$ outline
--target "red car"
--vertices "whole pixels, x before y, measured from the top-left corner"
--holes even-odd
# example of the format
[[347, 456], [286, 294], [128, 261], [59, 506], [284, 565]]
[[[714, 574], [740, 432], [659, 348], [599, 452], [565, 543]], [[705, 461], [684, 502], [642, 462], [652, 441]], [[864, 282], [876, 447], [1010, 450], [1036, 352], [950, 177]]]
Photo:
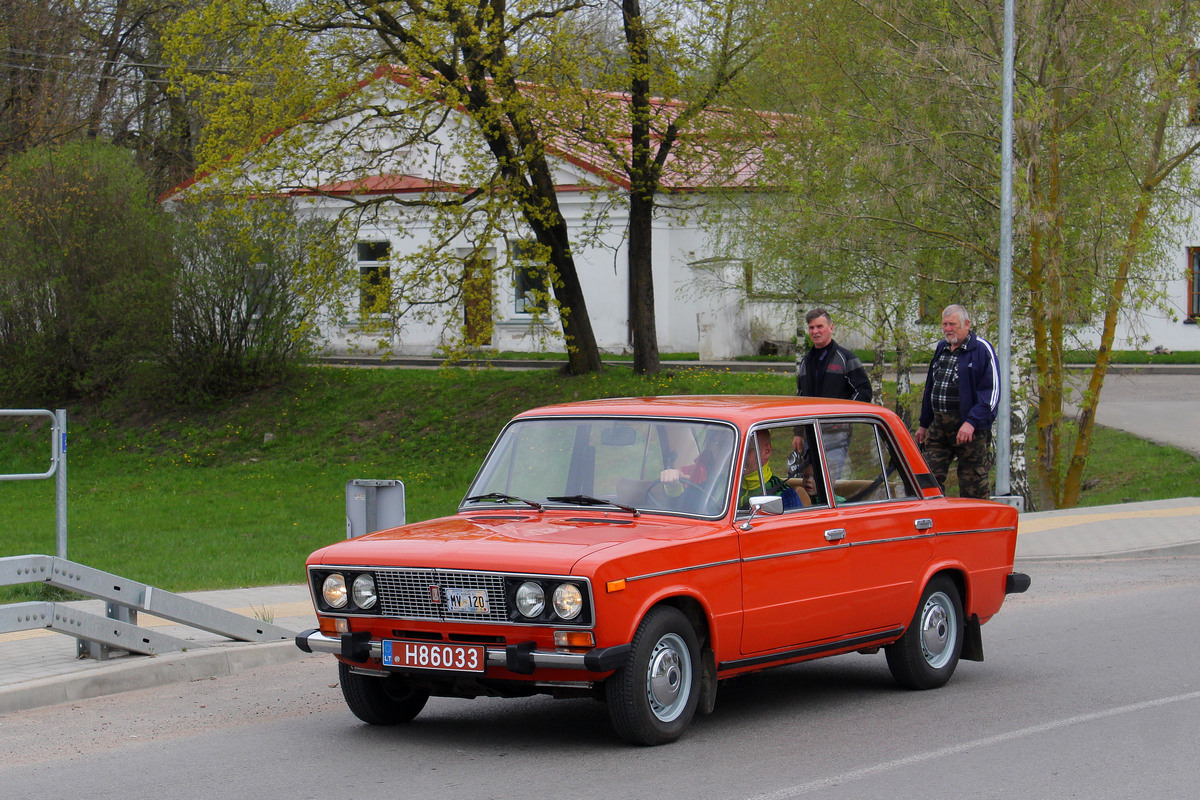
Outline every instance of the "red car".
[[960, 659], [983, 660], [980, 627], [1000, 609], [1006, 594], [1026, 590], [1029, 577], [1013, 571], [1018, 511], [998, 502], [945, 498], [904, 425], [894, 413], [877, 406], [846, 401], [758, 396], [697, 396], [600, 400], [539, 408], [518, 415], [500, 434], [455, 515], [359, 536], [318, 550], [306, 561], [319, 627], [296, 637], [301, 650], [336, 654], [344, 699], [357, 717], [371, 724], [398, 724], [415, 718], [430, 696], [589, 696], [605, 702], [615, 731], [629, 742], [650, 746], [678, 739], [696, 713], [712, 712], [720, 682], [748, 672], [848, 652], [885, 653], [888, 667], [900, 685], [916, 689], [938, 688], [950, 679]]

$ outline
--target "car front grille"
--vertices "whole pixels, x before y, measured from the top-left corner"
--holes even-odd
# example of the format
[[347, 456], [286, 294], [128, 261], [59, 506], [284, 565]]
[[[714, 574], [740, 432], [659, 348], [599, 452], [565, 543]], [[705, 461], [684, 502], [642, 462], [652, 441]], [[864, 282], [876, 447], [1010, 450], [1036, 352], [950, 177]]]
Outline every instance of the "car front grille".
[[[505, 623], [509, 622], [503, 575], [499, 574], [443, 570], [375, 569], [374, 572], [382, 616], [398, 618], [424, 620]], [[449, 589], [485, 591], [487, 599], [487, 611], [456, 611], [447, 607], [447, 593]]]

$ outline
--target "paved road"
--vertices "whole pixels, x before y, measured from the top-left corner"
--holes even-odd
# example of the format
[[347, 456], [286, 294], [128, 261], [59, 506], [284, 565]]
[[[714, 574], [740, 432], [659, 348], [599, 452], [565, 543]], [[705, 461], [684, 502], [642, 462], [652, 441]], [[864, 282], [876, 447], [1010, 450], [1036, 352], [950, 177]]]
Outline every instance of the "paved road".
[[1200, 456], [1200, 374], [1180, 371], [1175, 373], [1132, 371], [1121, 371], [1107, 375], [1097, 412], [1098, 424], [1128, 432], [1157, 443], [1178, 447]]
[[722, 685], [715, 714], [698, 719], [678, 743], [650, 750], [625, 746], [612, 735], [601, 704], [586, 700], [435, 699], [411, 725], [380, 729], [359, 724], [342, 703], [331, 656], [314, 656], [212, 680], [135, 691], [0, 717], [0, 783], [7, 798], [84, 796], [98, 800], [151, 796], [206, 800], [217, 794], [284, 800], [337, 796], [403, 798], [544, 798], [596, 794], [695, 800], [766, 800], [894, 797], [933, 800], [988, 797], [1085, 798], [1092, 800], [1193, 797], [1200, 770], [1200, 690], [1195, 665], [1200, 659], [1200, 617], [1180, 611], [1200, 607], [1200, 554], [1027, 563], [1035, 590], [1009, 598], [1000, 614], [982, 628], [987, 661], [962, 664], [949, 686], [928, 693], [897, 690], [881, 655], [852, 655], [745, 676]]

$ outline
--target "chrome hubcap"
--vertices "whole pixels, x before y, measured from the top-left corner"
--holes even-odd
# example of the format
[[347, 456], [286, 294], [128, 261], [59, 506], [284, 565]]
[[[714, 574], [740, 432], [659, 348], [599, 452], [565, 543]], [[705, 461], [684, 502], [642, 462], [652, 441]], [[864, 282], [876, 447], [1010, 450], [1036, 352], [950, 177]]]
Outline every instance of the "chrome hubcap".
[[921, 635], [921, 647], [926, 662], [935, 669], [944, 666], [951, 657], [957, 634], [956, 625], [953, 615], [953, 608], [948, 597], [944, 593], [938, 592], [930, 596], [922, 612], [920, 629]]
[[661, 721], [668, 722], [676, 718], [681, 712], [688, 698], [690, 683], [690, 663], [680, 655], [687, 652], [686, 645], [677, 634], [668, 634], [659, 640], [651, 654], [647, 670], [647, 695], [652, 712]]

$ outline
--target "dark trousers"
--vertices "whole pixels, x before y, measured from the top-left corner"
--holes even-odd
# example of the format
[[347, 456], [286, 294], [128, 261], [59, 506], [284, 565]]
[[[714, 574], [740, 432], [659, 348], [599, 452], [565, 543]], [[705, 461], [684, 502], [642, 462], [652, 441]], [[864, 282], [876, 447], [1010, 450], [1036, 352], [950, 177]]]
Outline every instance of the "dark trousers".
[[987, 499], [990, 495], [989, 471], [992, 465], [992, 454], [990, 444], [990, 430], [976, 430], [971, 441], [959, 444], [955, 441], [962, 422], [957, 416], [935, 412], [933, 420], [927, 430], [923, 450], [926, 461], [944, 493], [946, 480], [951, 463], [957, 459], [957, 473], [960, 496]]

